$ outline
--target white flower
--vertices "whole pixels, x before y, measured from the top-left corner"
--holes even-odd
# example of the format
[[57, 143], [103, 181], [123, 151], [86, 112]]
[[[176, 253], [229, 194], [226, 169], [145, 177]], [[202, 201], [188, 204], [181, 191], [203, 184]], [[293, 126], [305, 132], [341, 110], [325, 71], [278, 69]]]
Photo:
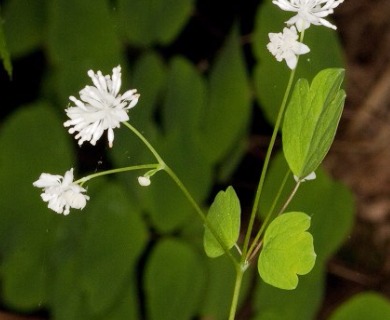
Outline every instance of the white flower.
[[79, 185], [73, 182], [73, 168], [65, 173], [64, 177], [58, 175], [54, 175], [46, 173], [42, 173], [37, 181], [32, 184], [36, 187], [42, 188], [44, 192], [40, 195], [44, 202], [48, 202], [48, 207], [57, 213], [67, 215], [69, 214], [70, 208], [79, 209], [83, 209], [90, 197], [82, 193], [87, 191]]
[[139, 97], [136, 89], [126, 91], [123, 95], [118, 94], [121, 86], [121, 67], [118, 66], [113, 69], [112, 79], [110, 75], [103, 76], [100, 70], [96, 74], [91, 70], [88, 71], [88, 75], [92, 79], [94, 86], [87, 86], [79, 92], [81, 101], [72, 96], [69, 98], [75, 105], [65, 110], [70, 119], [64, 123], [64, 127], [70, 127], [69, 132], [72, 134], [78, 132], [75, 138], [79, 139], [78, 144], [81, 145], [85, 141], [90, 141], [91, 145], [95, 145], [97, 141], [102, 135], [105, 130], [108, 130], [108, 136], [109, 146], [112, 147], [114, 136], [113, 128], [119, 127], [121, 122], [127, 121], [129, 118], [127, 111], [132, 108], [137, 104]]
[[288, 11], [296, 12], [297, 14], [286, 22], [289, 25], [293, 25], [295, 24], [299, 32], [300, 32], [310, 27], [311, 24], [318, 25], [322, 25], [336, 30], [336, 26], [335, 26], [323, 18], [333, 13], [335, 8], [340, 4], [344, 2], [344, 0], [273, 0], [272, 2], [283, 10]]
[[139, 177], [138, 178], [138, 182], [141, 186], [145, 186], [145, 187], [150, 185], [151, 183], [151, 181], [149, 177], [147, 176], [141, 176]]
[[298, 42], [298, 35], [296, 30], [294, 26], [283, 29], [283, 33], [269, 33], [269, 37], [270, 41], [267, 45], [268, 50], [274, 55], [279, 62], [284, 59], [290, 69], [295, 69], [298, 60], [296, 56], [308, 53], [310, 51], [309, 47], [302, 43]]

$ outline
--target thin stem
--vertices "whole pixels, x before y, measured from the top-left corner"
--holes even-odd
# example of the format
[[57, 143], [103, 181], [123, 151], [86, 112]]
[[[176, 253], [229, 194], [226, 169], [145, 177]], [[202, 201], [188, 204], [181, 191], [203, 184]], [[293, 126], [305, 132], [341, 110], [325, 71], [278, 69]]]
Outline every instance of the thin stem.
[[289, 196], [285, 202], [283, 206], [278, 213], [278, 215], [280, 215], [286, 210], [287, 206], [288, 206], [295, 195], [298, 189], [301, 184], [301, 182], [303, 181], [299, 180], [294, 187]]
[[[291, 71], [286, 90], [279, 110], [275, 125], [267, 151], [263, 167], [260, 178], [255, 197], [249, 222], [248, 227], [245, 238], [243, 248], [243, 259], [247, 259], [247, 255], [249, 244], [250, 239], [259, 205], [260, 197], [263, 189], [264, 183], [270, 160], [271, 156], [275, 143], [276, 139], [287, 104], [288, 98], [290, 94], [296, 70], [299, 60], [299, 54], [297, 58], [298, 59], [296, 68]], [[303, 30], [300, 35], [300, 42], [303, 42], [304, 34]]]
[[236, 277], [234, 290], [232, 299], [231, 308], [230, 306], [229, 320], [234, 320], [237, 311], [238, 301], [240, 293], [242, 283], [243, 275], [245, 271], [245, 269], [244, 269], [239, 266], [236, 269]]
[[158, 153], [154, 148], [142, 134], [134, 127], [129, 123], [127, 122], [123, 122], [123, 124], [133, 132], [146, 146], [151, 152], [159, 163], [164, 166], [165, 166], [165, 163]]
[[74, 182], [82, 185], [86, 182], [97, 177], [112, 174], [123, 172], [138, 170], [154, 169], [158, 169], [160, 165], [159, 163], [155, 164], [149, 164], [132, 166], [120, 168], [113, 169], [95, 173], [82, 178]]
[[233, 262], [235, 266], [239, 265], [237, 260], [232, 254], [229, 249], [222, 240], [218, 233], [213, 226], [208, 223], [206, 216], [195, 200], [193, 198], [187, 189], [181, 181], [169, 166], [165, 165], [164, 169], [181, 190], [186, 197], [192, 205], [198, 215], [202, 221], [212, 234], [218, 242], [225, 252]]
[[260, 248], [262, 242], [258, 243], [258, 242], [260, 238], [268, 224], [268, 223], [271, 218], [277, 204], [280, 198], [290, 173], [290, 169], [289, 171], [288, 169], [284, 177], [274, 200], [271, 207], [268, 212], [266, 217], [263, 222], [260, 229], [257, 234], [252, 243], [247, 253], [248, 261], [250, 261], [254, 256]]
[[159, 164], [161, 168], [167, 172], [167, 173], [177, 185], [194, 208], [196, 212], [202, 221], [212, 234], [224, 251], [229, 257], [233, 262], [236, 267], [239, 263], [237, 260], [232, 254], [229, 249], [222, 240], [215, 228], [208, 223], [206, 216], [201, 209], [188, 190], [181, 181], [175, 173], [164, 161], [158, 153], [154, 148], [148, 141], [137, 129], [127, 122], [124, 122], [124, 125], [132, 131], [147, 147], [155, 157]]
[[281, 123], [287, 103], [288, 98], [291, 90], [293, 81], [295, 74], [295, 69], [291, 71], [291, 72], [285, 93], [279, 111], [275, 125], [267, 151], [263, 167], [260, 178], [255, 197], [249, 222], [248, 227], [245, 238], [243, 248], [243, 257], [247, 258], [247, 252], [252, 231], [259, 205], [260, 198], [263, 188], [264, 183], [270, 160], [272, 152]]

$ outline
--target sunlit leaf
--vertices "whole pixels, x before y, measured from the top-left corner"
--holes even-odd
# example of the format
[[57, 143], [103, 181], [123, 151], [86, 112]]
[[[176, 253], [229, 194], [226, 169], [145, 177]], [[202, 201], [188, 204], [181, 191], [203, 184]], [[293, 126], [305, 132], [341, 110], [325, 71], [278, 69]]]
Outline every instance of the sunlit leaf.
[[288, 212], [276, 218], [268, 227], [265, 233], [263, 247], [259, 257], [258, 268], [261, 278], [267, 283], [279, 288], [288, 290], [295, 289], [298, 284], [298, 279], [297, 275], [304, 275], [311, 271], [314, 265], [316, 257], [314, 250], [312, 235], [306, 231], [310, 226], [310, 217], [301, 212]]
[[322, 71], [314, 78], [310, 87], [306, 79], [299, 80], [296, 85], [285, 114], [283, 126], [283, 148], [284, 154], [291, 170], [297, 178], [304, 178], [312, 172], [316, 170], [329, 150], [334, 138], [344, 105], [345, 97], [345, 92], [339, 88], [344, 77], [344, 69], [327, 69]]
[[[257, 292], [256, 305], [259, 315], [258, 319], [264, 320], [273, 319], [267, 317], [263, 312], [274, 315], [274, 319], [287, 320], [311, 320], [315, 318], [324, 293], [326, 261], [340, 246], [350, 233], [354, 218], [354, 211], [353, 198], [350, 191], [343, 185], [330, 179], [320, 167], [316, 172], [317, 176], [316, 180], [302, 184], [288, 208], [289, 211], [297, 211], [310, 212], [311, 220], [310, 232], [313, 236], [317, 257], [314, 269], [308, 274], [300, 278], [298, 287], [292, 291], [284, 291], [262, 283], [258, 287]], [[264, 200], [260, 203], [260, 211], [263, 219], [270, 208], [274, 197], [277, 192], [286, 173], [289, 169], [282, 153], [279, 153], [274, 159], [271, 164], [262, 195]], [[296, 183], [291, 176], [287, 182], [285, 189], [281, 197], [282, 202], [287, 198]], [[286, 308], [280, 308], [280, 304], [286, 306]]]
[[[215, 198], [209, 210], [207, 217], [207, 221], [208, 223], [218, 235], [225, 246], [225, 248], [230, 249], [234, 246], [238, 239], [240, 228], [240, 221], [241, 209], [239, 200], [233, 188], [230, 186], [224, 191], [220, 191]], [[206, 253], [209, 257], [217, 257], [225, 253], [224, 249], [220, 244], [206, 225], [205, 227], [204, 242], [204, 246]]]

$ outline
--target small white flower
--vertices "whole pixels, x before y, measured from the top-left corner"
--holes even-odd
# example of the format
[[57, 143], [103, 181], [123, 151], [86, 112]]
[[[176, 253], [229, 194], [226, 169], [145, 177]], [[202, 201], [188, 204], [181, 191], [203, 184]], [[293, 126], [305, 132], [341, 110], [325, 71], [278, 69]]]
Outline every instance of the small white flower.
[[73, 182], [73, 168], [65, 173], [64, 177], [58, 175], [54, 175], [46, 173], [42, 173], [37, 181], [32, 184], [36, 187], [41, 188], [45, 191], [41, 194], [41, 197], [44, 202], [48, 202], [48, 207], [57, 213], [67, 215], [69, 214], [70, 208], [79, 209], [83, 209], [90, 197], [82, 193], [87, 191], [79, 185]]
[[149, 177], [147, 176], [141, 176], [139, 177], [138, 178], [138, 182], [141, 186], [145, 186], [145, 187], [150, 185], [151, 183], [151, 181]]
[[295, 69], [298, 60], [296, 56], [308, 53], [310, 50], [308, 46], [298, 41], [298, 35], [296, 30], [294, 26], [288, 28], [286, 26], [283, 30], [283, 33], [269, 33], [269, 37], [270, 41], [267, 45], [268, 50], [272, 53], [279, 62], [284, 59], [290, 69]]
[[314, 180], [316, 179], [316, 175], [314, 171], [310, 173], [310, 174], [303, 178], [298, 178], [298, 177], [294, 175], [294, 180], [297, 182], [303, 182], [307, 181]]
[[114, 136], [113, 128], [118, 128], [121, 122], [127, 121], [129, 118], [127, 111], [132, 108], [137, 104], [139, 97], [136, 89], [126, 91], [123, 95], [119, 94], [121, 83], [121, 67], [118, 66], [113, 69], [112, 79], [110, 75], [103, 76], [100, 70], [96, 74], [91, 70], [88, 71], [88, 75], [92, 79], [94, 86], [87, 86], [80, 91], [80, 101], [73, 96], [69, 98], [75, 105], [65, 110], [70, 119], [64, 123], [64, 127], [70, 127], [69, 132], [72, 134], [78, 132], [75, 137], [80, 145], [85, 141], [89, 141], [93, 146], [99, 140], [105, 130], [108, 130], [108, 138], [109, 146], [112, 147]]
[[335, 26], [323, 18], [333, 13], [335, 8], [340, 4], [344, 2], [344, 0], [273, 0], [272, 2], [283, 10], [288, 11], [296, 12], [297, 14], [286, 22], [289, 25], [293, 25], [295, 24], [299, 32], [300, 32], [310, 27], [311, 24], [318, 25], [322, 25], [336, 30], [336, 26]]

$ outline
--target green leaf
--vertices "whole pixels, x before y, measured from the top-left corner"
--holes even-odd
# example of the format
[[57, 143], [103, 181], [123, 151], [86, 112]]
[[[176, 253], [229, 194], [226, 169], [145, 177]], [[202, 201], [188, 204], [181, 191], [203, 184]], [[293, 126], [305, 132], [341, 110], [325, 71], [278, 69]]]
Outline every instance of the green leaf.
[[0, 195], [0, 254], [2, 258], [2, 265], [1, 272], [3, 297], [8, 305], [19, 309], [30, 310], [46, 303], [46, 280], [47, 257], [51, 247], [58, 216], [49, 209], [39, 196], [41, 191], [31, 185], [42, 172], [57, 174], [62, 174], [69, 169], [73, 160], [70, 139], [57, 116], [48, 105], [40, 103], [27, 107], [21, 108], [7, 119], [1, 127], [0, 136]]
[[14, 58], [18, 58], [28, 54], [42, 46], [46, 34], [47, 22], [47, 0], [36, 0], [32, 1], [16, 0], [11, 0], [6, 3], [4, 10], [4, 18], [5, 22], [4, 26], [4, 30], [6, 37], [9, 51]]
[[330, 316], [329, 320], [351, 320], [349, 319], [358, 320], [377, 320], [390, 319], [390, 304], [387, 298], [379, 294], [372, 292], [364, 292], [366, 293], [361, 293], [354, 296], [349, 300], [343, 304]]
[[314, 265], [316, 257], [314, 250], [312, 235], [306, 231], [310, 226], [310, 217], [304, 213], [300, 212], [290, 212], [277, 217], [268, 227], [264, 236], [264, 245], [259, 257], [258, 268], [261, 277], [265, 282], [282, 289], [291, 290], [296, 288], [298, 284], [298, 279], [297, 274], [304, 275], [310, 272]]
[[[54, 0], [49, 2], [48, 47], [49, 56], [53, 63], [55, 72], [55, 77], [57, 93], [65, 107], [70, 95], [76, 95], [86, 85], [91, 83], [90, 79], [87, 75], [87, 71], [91, 69], [95, 71], [100, 70], [105, 74], [111, 74], [113, 68], [119, 64], [123, 64], [124, 60], [121, 49], [119, 39], [116, 33], [112, 17], [108, 9], [108, 4], [106, 0], [85, 0], [81, 1], [73, 0]], [[123, 65], [122, 73], [126, 73]]]
[[[136, 107], [131, 110], [130, 117], [132, 123], [143, 130], [146, 125], [151, 122], [161, 94], [165, 88], [166, 74], [166, 68], [160, 56], [154, 52], [146, 52], [136, 61], [132, 75], [132, 87], [137, 89], [141, 93], [141, 97]], [[128, 138], [128, 132], [126, 132], [126, 137]]]
[[[310, 320], [315, 319], [324, 294], [326, 263], [329, 257], [335, 253], [351, 232], [354, 219], [354, 209], [352, 193], [342, 184], [334, 181], [320, 168], [316, 171], [317, 177], [315, 181], [302, 184], [294, 198], [288, 207], [289, 211], [297, 211], [310, 212], [311, 218], [310, 232], [315, 240], [315, 246], [317, 257], [314, 269], [307, 275], [301, 278], [298, 286], [295, 290], [287, 292], [263, 283], [258, 285], [255, 310], [258, 310], [259, 316], [256, 320], [260, 319], [265, 320], [273, 319], [290, 320]], [[261, 216], [263, 219], [271, 207], [274, 196], [278, 191], [285, 174], [290, 171], [282, 153], [278, 153], [272, 160], [264, 187], [260, 207]], [[284, 200], [288, 197], [296, 182], [290, 176], [280, 198]], [[274, 318], [267, 317], [264, 313], [274, 315]], [[280, 309], [280, 304], [286, 307]]]
[[316, 263], [310, 273], [299, 279], [299, 284], [295, 290], [281, 290], [260, 280], [254, 293], [254, 313], [258, 316], [254, 316], [254, 320], [310, 320], [316, 319], [316, 315], [322, 303], [323, 297], [323, 292], [325, 285], [325, 273], [326, 269], [323, 264]]
[[199, 134], [200, 126], [201, 112], [204, 108], [206, 100], [206, 90], [204, 81], [198, 72], [189, 62], [182, 58], [176, 57], [171, 61], [170, 68], [167, 79], [167, 84], [166, 95], [163, 108], [163, 121], [165, 132], [175, 131], [179, 130], [182, 134], [189, 135], [195, 139], [195, 134]]
[[[202, 153], [199, 153], [197, 149], [189, 142], [188, 137], [179, 131], [175, 131], [154, 144], [159, 151], [163, 158], [175, 172], [197, 202], [202, 203], [209, 193], [212, 181], [212, 168]], [[142, 190], [146, 197], [145, 205], [146, 205], [152, 222], [157, 229], [163, 232], [170, 232], [182, 226], [187, 220], [191, 214], [196, 214], [193, 207], [183, 193], [167, 174], [161, 172], [152, 177], [152, 184], [146, 189]]]
[[130, 1], [124, 0], [118, 0], [118, 10], [121, 23], [124, 32], [131, 43], [140, 46], [149, 46], [155, 43], [166, 45], [172, 41], [180, 31], [190, 16], [193, 4], [193, 0], [134, 0]]
[[153, 250], [151, 255], [148, 260], [145, 272], [145, 288], [148, 319], [153, 320], [186, 320], [194, 318], [200, 302], [204, 286], [204, 266], [199, 258], [189, 246], [182, 242], [172, 239], [166, 239], [159, 242]]
[[296, 85], [289, 104], [285, 114], [282, 132], [284, 154], [291, 170], [297, 178], [304, 178], [312, 172], [316, 170], [323, 160], [329, 150], [334, 138], [344, 105], [345, 97], [345, 92], [340, 88], [344, 75], [344, 69], [327, 69], [322, 71], [314, 78], [310, 87], [308, 83], [305, 79], [300, 79]]
[[82, 269], [83, 273], [81, 280], [81, 284], [85, 293], [89, 308], [93, 314], [99, 314], [113, 305], [124, 287], [124, 283], [132, 273], [138, 259], [146, 243], [147, 237], [147, 232], [137, 207], [127, 199], [127, 194], [117, 185], [106, 181], [84, 211], [83, 214], [87, 215], [86, 220], [86, 228], [83, 243]]
[[[234, 289], [235, 281], [235, 270], [231, 262], [230, 258], [225, 255], [217, 259], [208, 259], [206, 256], [207, 270], [207, 281], [202, 303], [200, 314], [201, 315], [200, 319], [227, 320], [229, 315], [232, 293]], [[252, 275], [252, 268], [243, 279], [238, 306], [239, 309], [241, 304], [246, 298], [248, 292], [252, 285], [253, 273]]]
[[[230, 186], [224, 191], [220, 191], [215, 198], [209, 210], [207, 217], [207, 222], [215, 231], [223, 242], [227, 249], [231, 249], [235, 244], [239, 236], [240, 226], [240, 219], [241, 209], [239, 200], [232, 186]], [[206, 253], [209, 257], [217, 257], [226, 253], [217, 240], [210, 231], [209, 228], [205, 225], [204, 246]]]
[[249, 88], [245, 65], [241, 48], [239, 35], [235, 27], [229, 36], [221, 52], [217, 58], [210, 72], [208, 91], [209, 95], [207, 104], [203, 114], [203, 119], [201, 141], [201, 145], [207, 158], [212, 162], [217, 162], [227, 155], [227, 152], [231, 150], [236, 144], [239, 139], [244, 139], [245, 130], [249, 124], [251, 109]]
[[9, 76], [10, 78], [12, 75], [12, 66], [9, 52], [7, 46], [6, 39], [3, 28], [3, 22], [0, 14], [0, 56], [3, 62], [3, 65]]

